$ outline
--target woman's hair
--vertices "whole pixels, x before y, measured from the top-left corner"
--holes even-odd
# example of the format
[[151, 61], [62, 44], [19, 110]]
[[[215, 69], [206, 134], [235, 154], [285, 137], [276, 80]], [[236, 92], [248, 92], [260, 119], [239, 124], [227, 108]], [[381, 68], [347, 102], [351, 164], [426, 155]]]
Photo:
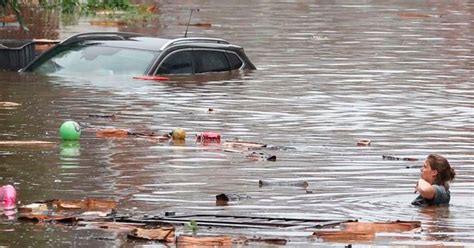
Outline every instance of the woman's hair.
[[449, 182], [453, 180], [456, 174], [454, 170], [450, 165], [446, 158], [440, 155], [436, 154], [430, 154], [427, 158], [427, 160], [432, 169], [437, 171], [438, 173], [434, 182], [434, 184], [438, 185], [442, 185], [446, 187], [448, 190], [449, 186]]

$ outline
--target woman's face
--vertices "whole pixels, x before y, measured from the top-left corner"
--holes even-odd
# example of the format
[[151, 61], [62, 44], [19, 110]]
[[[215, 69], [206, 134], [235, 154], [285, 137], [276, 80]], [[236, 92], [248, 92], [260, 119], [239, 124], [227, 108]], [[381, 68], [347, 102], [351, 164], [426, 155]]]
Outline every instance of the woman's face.
[[435, 180], [438, 173], [437, 171], [432, 169], [428, 161], [429, 160], [426, 160], [423, 165], [421, 169], [420, 168], [421, 174], [421, 178], [430, 183], [431, 184], [433, 184]]

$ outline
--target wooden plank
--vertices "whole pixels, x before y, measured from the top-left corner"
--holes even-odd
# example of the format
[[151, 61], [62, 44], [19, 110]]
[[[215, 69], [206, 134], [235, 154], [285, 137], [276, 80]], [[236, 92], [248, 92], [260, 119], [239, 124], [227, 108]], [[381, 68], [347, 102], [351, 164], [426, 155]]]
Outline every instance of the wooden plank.
[[44, 141], [34, 140], [22, 140], [24, 141], [16, 140], [11, 140], [7, 141], [0, 141], [0, 146], [15, 146], [13, 147], [22, 146], [53, 146], [57, 143], [53, 142]]

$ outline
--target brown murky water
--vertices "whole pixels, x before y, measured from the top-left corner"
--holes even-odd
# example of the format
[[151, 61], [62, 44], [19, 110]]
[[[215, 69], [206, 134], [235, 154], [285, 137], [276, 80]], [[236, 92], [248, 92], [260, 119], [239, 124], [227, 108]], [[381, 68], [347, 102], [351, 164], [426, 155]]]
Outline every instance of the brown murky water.
[[[369, 221], [402, 220], [420, 220], [425, 230], [420, 233], [379, 238], [367, 244], [390, 245], [429, 241], [474, 243], [474, 167], [473, 163], [474, 115], [474, 73], [474, 4], [470, 1], [444, 2], [376, 1], [227, 1], [161, 1], [159, 18], [144, 26], [140, 23], [117, 29], [122, 31], [137, 31], [159, 36], [180, 37], [186, 28], [178, 23], [186, 21], [191, 8], [201, 8], [193, 17], [193, 23], [211, 23], [211, 28], [191, 27], [188, 35], [220, 37], [242, 45], [259, 70], [252, 73], [226, 77], [165, 82], [134, 81], [128, 78], [56, 78], [0, 72], [0, 101], [19, 102], [21, 106], [14, 108], [0, 108], [0, 140], [38, 139], [59, 142], [55, 148], [0, 148], [0, 182], [14, 184], [23, 203], [55, 198], [107, 197], [120, 201], [119, 212], [136, 215], [151, 214], [161, 215], [166, 211], [186, 213], [239, 214], [308, 218], [356, 219]], [[0, 227], [0, 245], [23, 246], [143, 246], [111, 233], [65, 226], [23, 224], [4, 220]], [[410, 205], [422, 161], [430, 152], [446, 155], [459, 175], [451, 186], [452, 198], [449, 208], [421, 209]], [[244, 154], [224, 152], [220, 146], [203, 146], [194, 142], [194, 135], [203, 131], [219, 131], [225, 138], [261, 142], [284, 148], [265, 151], [278, 157], [276, 162], [249, 161]], [[91, 129], [108, 127], [168, 132], [177, 127], [185, 128], [189, 134], [185, 144], [155, 143], [145, 139], [123, 138], [97, 138]], [[114, 27], [90, 26], [90, 17], [68, 23], [49, 21], [46, 38], [64, 38], [73, 33], [95, 30], [118, 30]], [[85, 127], [80, 142], [73, 144], [60, 143], [57, 132], [61, 123], [69, 119], [77, 120]], [[253, 230], [254, 235], [283, 235], [290, 238], [289, 246], [320, 246], [322, 241], [305, 238], [309, 233], [285, 231], [284, 233]], [[215, 196], [221, 193], [240, 194], [243, 198], [224, 207], [215, 207]], [[382, 155], [418, 158], [416, 162], [383, 160]], [[90, 118], [89, 114], [113, 114], [118, 115], [116, 119]], [[363, 138], [372, 139], [370, 147], [356, 146], [357, 141]], [[272, 185], [259, 188], [258, 180], [273, 181]], [[310, 193], [295, 185], [308, 181]], [[211, 232], [242, 232], [246, 230], [212, 230]]]

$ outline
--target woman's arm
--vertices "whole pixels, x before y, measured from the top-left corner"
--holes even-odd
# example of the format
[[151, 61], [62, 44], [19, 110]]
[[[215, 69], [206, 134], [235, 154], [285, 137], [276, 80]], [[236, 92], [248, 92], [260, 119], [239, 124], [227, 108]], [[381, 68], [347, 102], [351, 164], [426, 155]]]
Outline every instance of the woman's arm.
[[417, 183], [416, 187], [416, 191], [418, 191], [421, 196], [422, 194], [423, 198], [431, 200], [432, 199], [435, 197], [435, 189], [431, 184], [424, 180], [425, 179], [420, 178]]

